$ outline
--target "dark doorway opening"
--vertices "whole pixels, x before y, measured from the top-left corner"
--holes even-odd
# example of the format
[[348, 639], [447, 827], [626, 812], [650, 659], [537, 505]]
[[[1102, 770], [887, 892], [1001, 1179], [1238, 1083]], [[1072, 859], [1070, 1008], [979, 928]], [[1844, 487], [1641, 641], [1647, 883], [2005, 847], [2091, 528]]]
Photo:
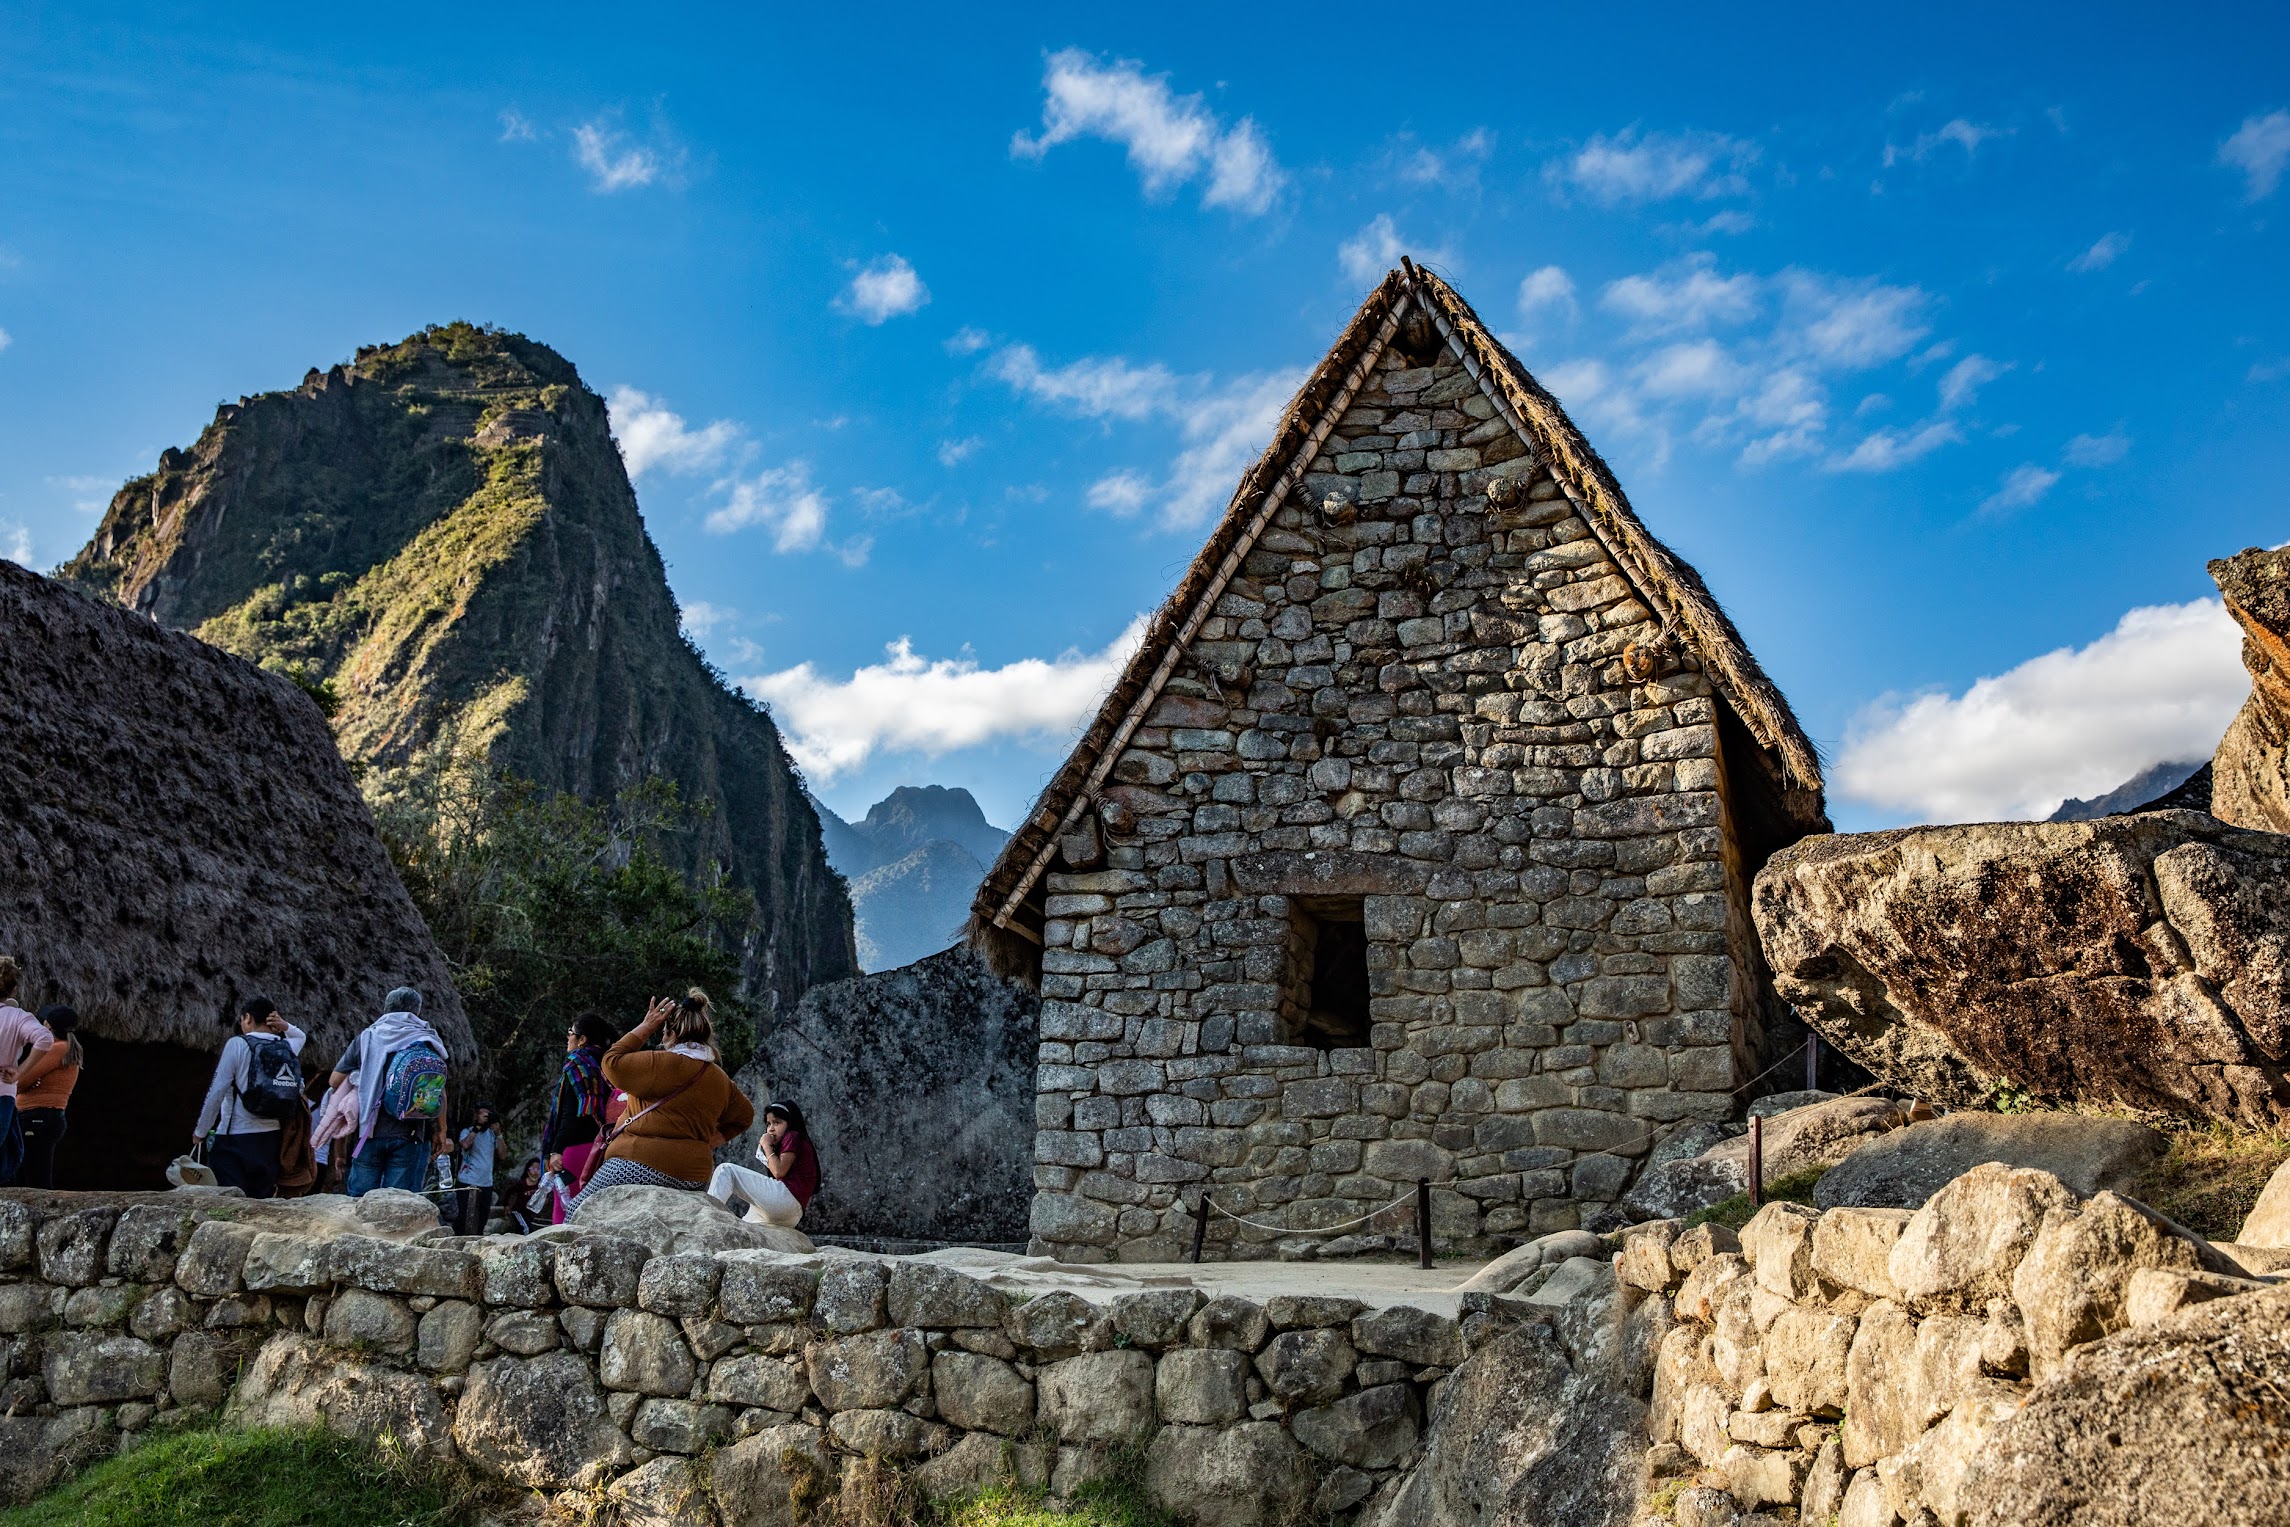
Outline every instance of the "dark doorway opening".
[[57, 1151], [55, 1185], [62, 1190], [165, 1190], [167, 1164], [191, 1148], [191, 1136], [218, 1054], [165, 1043], [133, 1043], [90, 1036], [82, 1029], [85, 1066], [67, 1107], [67, 1129]]
[[1360, 897], [1291, 897], [1290, 973], [1283, 999], [1282, 1027], [1288, 1042], [1326, 1049], [1367, 1046], [1371, 1027], [1364, 907]]

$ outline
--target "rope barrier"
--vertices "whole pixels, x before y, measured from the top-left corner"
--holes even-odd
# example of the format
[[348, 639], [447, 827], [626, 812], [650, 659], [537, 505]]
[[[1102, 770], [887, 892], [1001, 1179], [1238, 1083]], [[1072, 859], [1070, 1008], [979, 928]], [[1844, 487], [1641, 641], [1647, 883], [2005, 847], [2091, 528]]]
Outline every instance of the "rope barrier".
[[1256, 1229], [1284, 1235], [1329, 1235], [1369, 1223], [1378, 1216], [1412, 1200], [1416, 1196], [1412, 1191], [1367, 1214], [1332, 1226], [1300, 1229], [1269, 1224], [1248, 1219], [1215, 1204], [1212, 1198], [1207, 1201], [1212, 1211], [1238, 1223]]

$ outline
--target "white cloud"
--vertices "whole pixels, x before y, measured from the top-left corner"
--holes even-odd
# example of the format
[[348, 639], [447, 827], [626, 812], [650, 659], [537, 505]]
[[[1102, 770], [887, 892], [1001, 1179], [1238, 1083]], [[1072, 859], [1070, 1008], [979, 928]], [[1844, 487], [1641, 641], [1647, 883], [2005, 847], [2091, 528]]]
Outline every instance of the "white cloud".
[[2246, 372], [2246, 380], [2252, 383], [2269, 383], [2290, 376], [2290, 356], [2282, 356], [2254, 363]]
[[811, 483], [807, 462], [798, 461], [729, 483], [726, 503], [706, 517], [705, 528], [715, 534], [728, 534], [748, 527], [764, 527], [772, 532], [775, 551], [788, 552], [810, 550], [821, 544], [828, 515], [829, 499]]
[[2031, 506], [2040, 501], [2061, 479], [2061, 473], [2032, 463], [2023, 463], [2007, 473], [1997, 491], [1982, 501], [1979, 511], [1984, 514], [1997, 514]]
[[2131, 245], [2130, 235], [2112, 231], [2103, 235], [2088, 248], [2069, 262], [2068, 270], [2078, 273], [2089, 273], [2102, 270], [2113, 264]]
[[2082, 468], [2095, 468], [2114, 464], [2126, 457], [2133, 441], [2119, 428], [2101, 436], [2080, 434], [2072, 438], [2064, 448], [2063, 459], [2067, 465]]
[[630, 143], [627, 135], [606, 118], [599, 118], [574, 129], [574, 158], [589, 175], [592, 190], [602, 195], [653, 185], [670, 177], [675, 164], [671, 156], [661, 148]]
[[930, 301], [929, 291], [906, 259], [894, 253], [878, 258], [858, 270], [837, 306], [871, 326], [879, 326], [888, 319], [916, 312]]
[[0, 329], [0, 351], [5, 351], [13, 342], [12, 336], [4, 329]]
[[28, 528], [18, 523], [10, 521], [0, 521], [0, 557], [29, 569], [32, 561], [32, 541]]
[[960, 329], [945, 342], [945, 349], [952, 355], [966, 355], [975, 353], [988, 347], [993, 343], [992, 336], [984, 330], [974, 327], [966, 326]]
[[1599, 306], [1628, 320], [1633, 338], [1744, 322], [1758, 311], [1760, 282], [1752, 275], [1719, 276], [1713, 255], [1697, 251], [1648, 274], [1627, 276], [1607, 284]]
[[1835, 368], [1862, 369], [1889, 362], [1907, 353], [1930, 329], [1923, 316], [1931, 300], [1920, 288], [1889, 285], [1873, 280], [1849, 280], [1793, 268], [1782, 272], [1776, 283], [1784, 294], [1785, 328], [1790, 345], [1823, 364]]
[[2265, 115], [2248, 116], [2237, 131], [2222, 143], [2218, 151], [2219, 162], [2240, 169], [2246, 177], [2246, 199], [2255, 202], [2271, 196], [2279, 184], [2286, 166], [2290, 166], [2290, 111], [2276, 110]]
[[1671, 344], [1646, 357], [1632, 372], [1643, 393], [1658, 398], [1702, 397], [1729, 398], [1738, 395], [1744, 384], [1745, 368], [1716, 340], [1707, 339]]
[[931, 756], [999, 740], [1065, 740], [1093, 714], [1141, 640], [1148, 618], [1141, 614], [1103, 650], [1092, 654], [1070, 649], [1051, 659], [1028, 658], [985, 669], [969, 656], [931, 660], [916, 653], [906, 636], [888, 645], [884, 662], [858, 668], [846, 681], [823, 677], [810, 663], [744, 680], [743, 687], [770, 706], [787, 735], [791, 751], [813, 781], [824, 782], [857, 767], [879, 751], [909, 751]]
[[1436, 186], [1452, 191], [1475, 193], [1479, 186], [1481, 168], [1494, 149], [1496, 138], [1491, 130], [1481, 127], [1468, 132], [1443, 151], [1417, 144], [1397, 157], [1396, 177], [1405, 184]]
[[1372, 221], [1338, 248], [1338, 263], [1346, 278], [1354, 283], [1363, 284], [1379, 280], [1396, 265], [1400, 256], [1408, 247], [1389, 214], [1378, 214]]
[[1960, 442], [1964, 437], [1957, 425], [1947, 420], [1936, 420], [1908, 429], [1882, 428], [1863, 438], [1850, 452], [1831, 457], [1824, 465], [1827, 471], [1881, 473], [1897, 470], [1948, 444]]
[[730, 607], [717, 605], [704, 601], [692, 601], [682, 605], [680, 613], [682, 628], [696, 638], [738, 619], [738, 611]]
[[1944, 412], [1951, 412], [1975, 402], [1980, 388], [2005, 374], [2011, 367], [1976, 353], [1966, 356], [1944, 373], [1938, 385], [1939, 408]]
[[1013, 156], [1040, 160], [1053, 146], [1087, 136], [1122, 144], [1149, 197], [1167, 196], [1179, 185], [1206, 175], [1203, 204], [1255, 216], [1270, 209], [1287, 179], [1254, 121], [1245, 117], [1228, 128], [1198, 95], [1176, 95], [1165, 76], [1146, 76], [1139, 62], [1120, 59], [1105, 65], [1085, 50], [1069, 48], [1048, 56], [1044, 79], [1043, 131], [1039, 135], [1015, 134], [1010, 147]]
[[734, 421], [718, 419], [695, 431], [661, 399], [624, 385], [615, 388], [608, 399], [608, 411], [630, 478], [638, 478], [655, 467], [677, 475], [714, 470], [747, 447], [744, 429]]
[[1200, 524], [1225, 505], [1246, 467], [1264, 450], [1283, 410], [1306, 375], [1301, 369], [1240, 377], [1221, 389], [1188, 405], [1181, 416], [1181, 432], [1187, 445], [1172, 462], [1167, 478], [1147, 495], [1158, 502], [1162, 524], [1181, 528]]
[[1576, 294], [1574, 283], [1563, 268], [1554, 264], [1538, 268], [1523, 279], [1518, 290], [1517, 307], [1522, 318], [1529, 318], [1546, 309], [1561, 309], [1570, 314], [1575, 310]]
[[498, 114], [502, 130], [498, 141], [505, 142], [535, 141], [539, 135], [533, 124], [519, 110], [507, 109]]
[[2045, 816], [2065, 798], [2098, 796], [2158, 762], [2208, 757], [2248, 690], [2237, 627], [2217, 599], [2133, 609], [2108, 634], [2082, 648], [2061, 648], [1974, 683], [1961, 697], [1943, 693], [1879, 699], [1856, 719], [1832, 776], [1839, 793], [1870, 805], [1941, 822]]
[[970, 436], [957, 439], [947, 439], [940, 441], [935, 456], [943, 467], [953, 468], [973, 454], [983, 443], [980, 437]]
[[1023, 394], [1084, 417], [1139, 420], [1172, 410], [1178, 395], [1178, 377], [1157, 362], [1138, 367], [1122, 357], [1088, 357], [1054, 369], [1044, 368], [1030, 345], [1016, 344], [997, 352], [987, 363], [987, 372]]
[[92, 475], [50, 476], [46, 480], [50, 486], [63, 488], [70, 496], [70, 506], [75, 512], [90, 514], [104, 511], [120, 484], [121, 478]]
[[1610, 137], [1596, 135], [1570, 158], [1550, 165], [1545, 174], [1554, 184], [1572, 187], [1604, 206], [1638, 204], [1680, 196], [1704, 199], [1744, 193], [1748, 186], [1743, 171], [1759, 157], [1757, 145], [1708, 132], [1643, 133], [1633, 126]]
[[1968, 159], [1973, 157], [1981, 144], [1990, 139], [2007, 135], [2007, 131], [1956, 117], [1934, 131], [1921, 134], [1908, 146], [1887, 144], [1883, 158], [1884, 166], [1890, 167], [1904, 159], [1921, 162], [1941, 147], [1952, 144], [1961, 148]]

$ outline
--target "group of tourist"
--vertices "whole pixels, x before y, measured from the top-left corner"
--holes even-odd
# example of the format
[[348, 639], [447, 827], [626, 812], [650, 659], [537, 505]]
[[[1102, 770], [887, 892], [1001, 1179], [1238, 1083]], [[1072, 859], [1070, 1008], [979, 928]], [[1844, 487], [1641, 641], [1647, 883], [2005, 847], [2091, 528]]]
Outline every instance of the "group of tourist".
[[[301, 1061], [307, 1035], [263, 996], [240, 1000], [194, 1126], [190, 1154], [173, 1175], [266, 1198], [337, 1189], [354, 1198], [384, 1186], [436, 1196], [443, 1220], [463, 1234], [485, 1234], [496, 1203], [496, 1166], [506, 1150], [502, 1122], [491, 1102], [477, 1101], [459, 1133], [450, 1130], [449, 1047], [422, 1014], [422, 992], [400, 986], [336, 1059], [321, 1088], [306, 1081]], [[624, 1035], [594, 1011], [574, 1018], [536, 1155], [527, 1160], [501, 1206], [519, 1232], [566, 1221], [589, 1195], [616, 1186], [643, 1185], [701, 1192], [727, 1208], [784, 1228], [796, 1226], [820, 1184], [819, 1161], [800, 1107], [786, 1100], [769, 1103], [755, 1155], [763, 1170], [714, 1161], [715, 1150], [748, 1132], [755, 1108], [719, 1062], [710, 998], [695, 987], [679, 997], [657, 999]], [[23, 975], [17, 960], [0, 955], [0, 1185], [52, 1188], [55, 1151], [83, 1061], [74, 1009], [59, 1003], [33, 1014], [15, 1004]]]

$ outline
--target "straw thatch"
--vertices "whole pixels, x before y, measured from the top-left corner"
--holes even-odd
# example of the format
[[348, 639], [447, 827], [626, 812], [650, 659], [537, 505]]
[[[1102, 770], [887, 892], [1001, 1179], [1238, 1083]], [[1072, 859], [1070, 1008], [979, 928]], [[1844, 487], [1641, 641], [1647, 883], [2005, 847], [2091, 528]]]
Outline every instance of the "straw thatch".
[[242, 994], [266, 994], [313, 1036], [310, 1049], [322, 1067], [375, 1012], [391, 987], [409, 983], [427, 994], [427, 1011], [464, 1065], [474, 1059], [474, 1041], [443, 961], [390, 863], [319, 708], [290, 681], [17, 567], [0, 561], [0, 690], [8, 739], [0, 758], [0, 949], [25, 963], [24, 1003], [70, 1002], [95, 1038], [212, 1051], [223, 1041], [222, 1021]]
[[1087, 730], [990, 870], [973, 903], [968, 935], [999, 971], [1022, 975], [1038, 967], [1038, 935], [1018, 913], [1056, 856], [1058, 835], [1078, 817], [1174, 671], [1185, 647], [1286, 497], [1294, 489], [1359, 385], [1411, 313], [1421, 312], [1552, 476], [1646, 603], [1700, 663], [1754, 743], [1766, 778], [1748, 782], [1785, 837], [1829, 828], [1821, 805], [1822, 773], [1814, 745], [1698, 575], [1645, 529], [1607, 466], [1554, 399], [1488, 331], [1471, 308], [1444, 280], [1405, 261], [1374, 289], [1283, 414], [1270, 445], [1244, 476], [1208, 541], [1164, 604]]

